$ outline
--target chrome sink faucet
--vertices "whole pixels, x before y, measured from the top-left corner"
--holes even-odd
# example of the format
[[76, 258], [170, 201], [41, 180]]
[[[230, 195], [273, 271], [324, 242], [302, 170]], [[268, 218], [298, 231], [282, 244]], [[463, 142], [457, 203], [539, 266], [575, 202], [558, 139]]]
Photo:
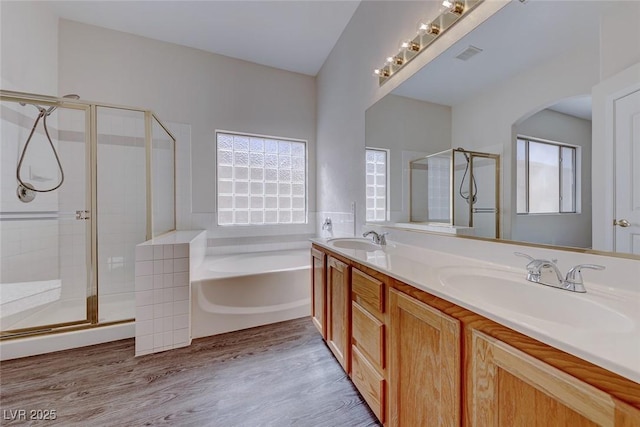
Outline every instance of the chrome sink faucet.
[[514, 252], [515, 256], [525, 257], [530, 261], [527, 265], [527, 280], [536, 283], [569, 291], [582, 293], [586, 292], [583, 282], [581, 271], [583, 269], [605, 270], [604, 266], [593, 264], [581, 264], [571, 268], [564, 278], [556, 264], [556, 260], [536, 259], [524, 253]]
[[388, 233], [380, 233], [380, 234], [372, 230], [363, 233], [363, 237], [368, 237], [369, 235], [373, 235], [372, 236], [373, 243], [383, 246], [386, 245], [386, 235], [388, 235]]

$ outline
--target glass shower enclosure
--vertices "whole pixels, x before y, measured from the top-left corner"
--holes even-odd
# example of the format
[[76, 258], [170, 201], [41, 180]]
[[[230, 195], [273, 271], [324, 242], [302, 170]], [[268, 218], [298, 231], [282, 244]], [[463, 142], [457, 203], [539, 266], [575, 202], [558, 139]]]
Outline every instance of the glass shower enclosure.
[[132, 321], [135, 315], [135, 245], [153, 237], [175, 229], [175, 138], [152, 111], [85, 101], [76, 96], [54, 97], [7, 91], [0, 91], [0, 315], [1, 339], [88, 328]]
[[459, 228], [462, 234], [496, 238], [500, 238], [500, 211], [499, 200], [500, 160], [499, 155], [488, 153], [471, 151], [459, 148], [448, 150], [414, 160], [409, 162], [410, 179], [409, 180], [410, 222]]

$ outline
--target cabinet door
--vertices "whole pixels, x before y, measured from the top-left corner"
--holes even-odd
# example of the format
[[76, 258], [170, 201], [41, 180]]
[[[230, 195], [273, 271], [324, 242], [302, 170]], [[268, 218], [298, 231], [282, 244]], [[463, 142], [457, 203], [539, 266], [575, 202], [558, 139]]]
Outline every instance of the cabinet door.
[[351, 299], [350, 298], [350, 277], [348, 265], [330, 256], [327, 259], [327, 317], [326, 338], [327, 344], [345, 371], [350, 373], [350, 327], [351, 323], [350, 312]]
[[470, 418], [473, 426], [538, 426], [542, 427], [559, 426], [623, 426], [639, 425], [638, 411], [618, 401], [607, 394], [575, 378], [496, 339], [477, 331], [472, 330], [472, 353], [470, 395]]
[[389, 331], [390, 337], [389, 383], [390, 387], [390, 425], [395, 426], [460, 426], [460, 373], [461, 359], [460, 352], [461, 334], [459, 321], [417, 300], [394, 289], [390, 289], [390, 327]]
[[326, 270], [326, 254], [314, 248], [311, 248], [311, 255], [312, 266], [311, 275], [311, 313], [312, 321], [323, 337], [326, 339], [326, 280], [325, 276]]

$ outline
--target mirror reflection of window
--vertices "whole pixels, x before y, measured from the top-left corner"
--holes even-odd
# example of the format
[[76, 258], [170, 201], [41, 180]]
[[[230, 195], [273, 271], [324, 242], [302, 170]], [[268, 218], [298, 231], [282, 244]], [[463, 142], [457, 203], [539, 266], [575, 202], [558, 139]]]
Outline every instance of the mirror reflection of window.
[[531, 138], [519, 136], [517, 140], [516, 158], [517, 162], [517, 214], [564, 213], [575, 213], [577, 209], [576, 199], [577, 147], [550, 141], [539, 141]]
[[375, 148], [366, 148], [366, 221], [372, 222], [375, 221], [388, 221], [388, 187], [388, 150]]

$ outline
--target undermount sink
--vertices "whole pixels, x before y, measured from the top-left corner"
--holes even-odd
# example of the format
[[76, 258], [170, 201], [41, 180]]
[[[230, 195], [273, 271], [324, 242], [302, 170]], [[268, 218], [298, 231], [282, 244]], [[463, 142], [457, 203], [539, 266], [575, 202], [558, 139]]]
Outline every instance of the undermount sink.
[[367, 239], [361, 238], [335, 238], [327, 241], [328, 244], [337, 248], [357, 250], [368, 251], [373, 251], [380, 250], [381, 246], [373, 243], [373, 242]]
[[519, 273], [489, 268], [447, 267], [440, 270], [439, 278], [442, 286], [464, 295], [465, 299], [488, 305], [545, 322], [551, 322], [559, 327], [566, 326], [574, 328], [604, 332], [627, 332], [633, 330], [635, 324], [631, 319], [615, 309], [598, 301], [601, 297], [595, 295], [575, 293], [529, 282], [524, 278], [525, 272]]

